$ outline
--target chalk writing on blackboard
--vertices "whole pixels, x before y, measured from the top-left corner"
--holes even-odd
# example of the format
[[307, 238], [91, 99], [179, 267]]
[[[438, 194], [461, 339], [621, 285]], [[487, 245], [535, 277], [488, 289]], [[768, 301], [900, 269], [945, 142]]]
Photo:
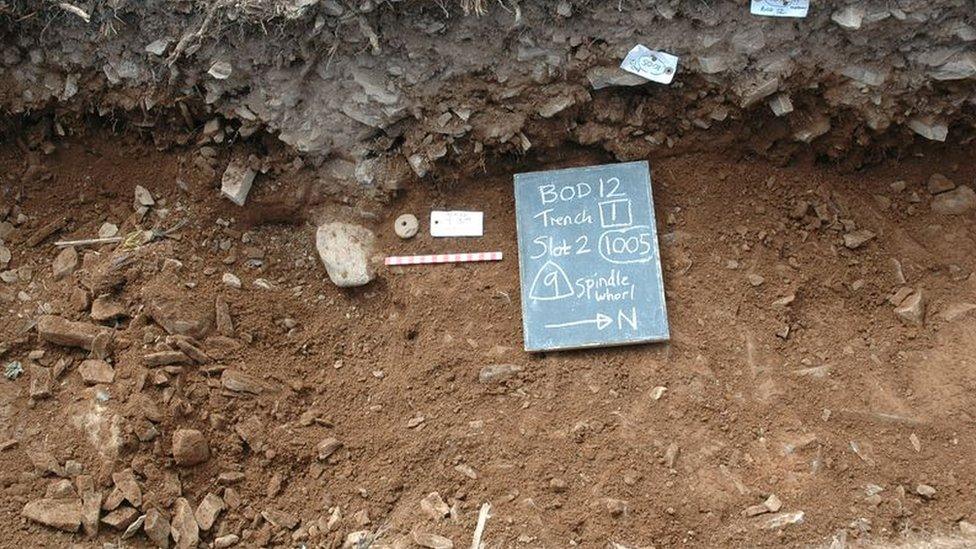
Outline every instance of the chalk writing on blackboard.
[[646, 162], [628, 163], [519, 174], [515, 175], [515, 186], [525, 348], [531, 351], [576, 348], [666, 340], [669, 335], [654, 215], [649, 169]]

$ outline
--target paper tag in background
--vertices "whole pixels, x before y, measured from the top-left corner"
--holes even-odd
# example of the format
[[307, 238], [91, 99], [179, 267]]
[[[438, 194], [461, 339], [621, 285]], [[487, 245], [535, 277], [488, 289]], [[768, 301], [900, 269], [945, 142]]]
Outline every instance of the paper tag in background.
[[677, 68], [678, 58], [667, 53], [651, 50], [642, 45], [638, 44], [629, 52], [620, 66], [624, 70], [652, 81], [664, 84], [668, 84], [672, 81]]
[[807, 16], [810, 4], [809, 0], [751, 0], [751, 14], [756, 15], [774, 17], [787, 17], [802, 18]]
[[478, 237], [483, 236], [483, 212], [475, 211], [431, 211], [430, 222], [430, 234], [434, 237]]

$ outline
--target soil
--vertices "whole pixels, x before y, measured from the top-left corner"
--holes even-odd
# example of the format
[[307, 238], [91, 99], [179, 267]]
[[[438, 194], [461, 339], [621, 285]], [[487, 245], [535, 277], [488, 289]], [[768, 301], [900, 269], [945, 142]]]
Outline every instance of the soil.
[[[20, 516], [24, 503], [42, 497], [53, 479], [36, 471], [28, 452], [51, 451], [60, 464], [75, 459], [106, 496], [112, 489], [111, 473], [132, 467], [143, 492], [143, 506], [169, 510], [179, 493], [195, 508], [208, 492], [234, 499], [217, 475], [240, 470], [240, 505], [223, 513], [203, 540], [236, 533], [244, 546], [341, 546], [349, 533], [368, 529], [384, 544], [410, 546], [411, 533], [432, 532], [468, 547], [481, 504], [492, 503], [484, 539], [489, 547], [672, 547], [826, 546], [835, 537], [881, 543], [919, 534], [958, 534], [960, 521], [976, 521], [976, 448], [971, 411], [976, 403], [976, 313], [946, 321], [949, 306], [976, 301], [976, 219], [931, 214], [926, 182], [936, 171], [963, 185], [976, 179], [973, 147], [921, 148], [854, 174], [806, 157], [781, 167], [759, 159], [712, 152], [651, 159], [671, 331], [670, 343], [532, 355], [522, 351], [512, 173], [611, 161], [599, 151], [562, 148], [523, 158], [497, 157], [445, 180], [415, 184], [387, 204], [328, 195], [296, 216], [300, 224], [262, 223], [282, 217], [248, 214], [309, 183], [281, 157], [269, 176], [260, 176], [244, 209], [219, 198], [211, 179], [190, 168], [192, 153], [103, 132], [58, 144], [51, 154], [25, 162], [22, 150], [7, 142], [0, 151], [4, 207], [16, 205], [29, 219], [9, 240], [12, 269], [31, 268], [29, 280], [0, 284], [2, 362], [22, 361], [27, 372], [16, 380], [0, 382], [0, 440], [4, 441], [0, 527], [5, 545], [92, 546], [117, 541], [121, 533], [103, 525], [95, 541], [39, 525]], [[71, 295], [122, 253], [129, 255], [121, 287], [114, 295], [129, 317], [116, 324], [115, 383], [86, 389], [76, 368], [88, 353], [40, 341], [31, 327], [41, 311], [87, 321], [88, 313], [73, 307]], [[351, 218], [375, 231], [380, 255], [453, 251], [504, 251], [498, 263], [384, 268], [372, 284], [352, 291], [335, 288], [315, 254], [314, 223], [330, 217]], [[210, 318], [218, 295], [228, 302], [235, 327], [233, 340], [202, 340], [213, 364], [149, 369], [141, 357], [160, 348], [166, 332], [147, 315], [152, 306], [171, 302], [183, 316]], [[112, 245], [87, 250], [79, 271], [60, 281], [53, 280], [54, 239], [93, 237], [104, 220], [128, 230], [187, 222], [175, 235], [124, 253]], [[423, 229], [429, 209], [483, 209], [486, 235], [478, 240], [433, 240]], [[171, 459], [171, 435], [188, 427], [205, 433], [212, 455], [201, 465], [180, 468]], [[921, 290], [928, 306], [923, 326], [904, 325], [886, 300], [902, 285]], [[46, 398], [31, 399], [28, 353], [36, 349], [44, 366], [74, 360]], [[803, 511], [803, 522], [762, 530], [770, 515], [742, 516], [773, 493], [783, 502], [781, 512]], [[259, 395], [229, 391], [219, 381], [224, 368], [250, 373], [264, 385]], [[405, 242], [393, 235], [393, 219], [407, 211], [422, 219], [421, 234]], [[420, 500], [436, 490], [452, 508], [452, 517], [434, 521], [421, 510]], [[524, 371], [501, 383], [480, 383], [479, 371], [491, 364], [516, 364]], [[32, 248], [25, 236], [61, 215], [69, 219], [64, 231]], [[877, 237], [854, 251], [843, 245], [843, 223], [871, 230]], [[158, 202], [142, 221], [132, 216], [134, 186], [146, 187]], [[316, 444], [332, 436], [344, 445], [326, 461], [317, 460]], [[242, 289], [229, 288], [220, 281], [226, 271], [241, 277]], [[821, 221], [812, 207], [792, 216], [801, 199], [827, 213]], [[139, 441], [151, 414], [158, 437]], [[334, 509], [342, 516], [331, 532], [323, 526]], [[282, 526], [277, 510], [301, 521], [293, 527]], [[907, 283], [896, 280], [891, 260], [900, 262]], [[149, 546], [141, 531], [124, 545]], [[929, 499], [917, 494], [920, 483], [936, 489]], [[784, 307], [772, 303], [790, 294], [796, 298]], [[884, 488], [871, 498], [869, 484]]]

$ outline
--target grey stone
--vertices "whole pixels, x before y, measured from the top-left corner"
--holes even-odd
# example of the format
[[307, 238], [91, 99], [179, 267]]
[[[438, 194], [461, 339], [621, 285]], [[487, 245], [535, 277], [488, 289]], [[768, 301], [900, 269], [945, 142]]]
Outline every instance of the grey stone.
[[803, 522], [805, 514], [803, 511], [796, 511], [792, 512], [785, 512], [774, 515], [759, 525], [760, 529], [771, 530], [775, 530], [789, 525], [801, 523]]
[[221, 194], [239, 206], [244, 206], [257, 173], [249, 167], [241, 160], [233, 160], [227, 166], [221, 180]]
[[180, 497], [175, 502], [170, 532], [178, 549], [195, 549], [199, 542], [199, 527], [196, 521], [191, 507], [188, 501], [184, 498]]
[[775, 116], [780, 117], [793, 111], [793, 105], [788, 95], [780, 93], [770, 99], [768, 103]]
[[81, 505], [79, 500], [75, 498], [67, 499], [55, 499], [43, 498], [26, 503], [21, 514], [25, 517], [33, 521], [58, 529], [75, 533], [81, 525]]
[[855, 30], [860, 29], [865, 16], [865, 12], [864, 8], [858, 5], [851, 5], [836, 11], [831, 14], [831, 19], [838, 25], [847, 30]]
[[423, 512], [435, 520], [440, 520], [449, 515], [450, 511], [450, 507], [446, 504], [438, 492], [431, 492], [421, 500], [420, 505]]
[[260, 394], [264, 389], [263, 384], [257, 379], [238, 370], [229, 369], [222, 371], [221, 378], [221, 385], [226, 389], [236, 392], [245, 392], [253, 394]]
[[903, 300], [894, 310], [895, 314], [904, 324], [912, 326], [920, 326], [924, 323], [925, 309], [925, 301], [921, 291], [916, 291]]
[[165, 52], [168, 46], [172, 39], [166, 37], [155, 40], [147, 45], [143, 50], [147, 52], [157, 56], [162, 56]]
[[413, 541], [418, 545], [430, 549], [453, 549], [454, 545], [450, 539], [436, 534], [414, 530], [412, 534]]
[[913, 118], [907, 122], [907, 126], [916, 133], [928, 139], [941, 142], [945, 142], [948, 132], [947, 124], [936, 121], [930, 117], [924, 117], [922, 118]]
[[938, 173], [936, 173], [931, 175], [927, 183], [927, 190], [933, 195], [949, 191], [957, 187], [955, 183], [943, 175]]
[[165, 516], [156, 508], [151, 508], [147, 511], [143, 528], [147, 536], [158, 548], [165, 549], [169, 548], [171, 525], [170, 527], [169, 519]]
[[62, 250], [55, 259], [52, 265], [53, 276], [57, 280], [64, 278], [74, 272], [78, 265], [79, 261], [79, 257], [77, 252], [74, 247], [70, 246]]
[[932, 198], [931, 209], [933, 213], [948, 215], [960, 215], [976, 209], [976, 193], [968, 186], [962, 185], [952, 190], [941, 193]]
[[125, 530], [135, 522], [139, 516], [138, 511], [130, 506], [121, 506], [102, 517], [101, 522], [117, 530]]
[[78, 370], [84, 382], [89, 385], [102, 384], [111, 384], [114, 380], [114, 369], [106, 361], [98, 359], [90, 359], [82, 362]]
[[856, 249], [861, 247], [868, 242], [876, 237], [874, 232], [864, 229], [857, 230], [847, 233], [843, 236], [845, 246], [850, 249]]
[[936, 489], [929, 485], [925, 484], [919, 484], [916, 488], [916, 493], [924, 499], [929, 500], [933, 499], [936, 494]]
[[92, 302], [90, 315], [93, 320], [100, 322], [110, 321], [128, 316], [124, 307], [107, 296], [100, 296]]
[[482, 368], [478, 375], [479, 382], [484, 384], [501, 382], [513, 377], [524, 370], [521, 366], [513, 364], [495, 364], [493, 365], [488, 365]]
[[316, 246], [320, 257], [333, 283], [340, 287], [355, 287], [365, 285], [374, 279], [375, 273], [369, 262], [375, 240], [373, 233], [367, 229], [357, 225], [338, 222], [333, 222], [319, 226], [316, 233]]
[[209, 531], [215, 523], [218, 516], [226, 507], [224, 501], [219, 497], [212, 493], [208, 493], [198, 506], [194, 515], [200, 529], [204, 531]]
[[615, 66], [600, 66], [591, 68], [587, 71], [586, 76], [594, 90], [618, 86], [635, 86], [645, 84], [649, 81], [640, 76], [625, 71]]
[[193, 429], [178, 429], [173, 435], [172, 447], [174, 460], [177, 465], [187, 467], [199, 464], [208, 460], [210, 456], [210, 450], [208, 442], [205, 436], [200, 431]]
[[326, 460], [342, 447], [342, 443], [336, 439], [330, 437], [322, 440], [316, 447], [317, 460], [324, 461]]
[[140, 185], [136, 185], [134, 192], [134, 205], [136, 209], [143, 207], [150, 207], [155, 205], [155, 200], [148, 190]]
[[91, 351], [95, 338], [100, 334], [108, 333], [107, 329], [93, 324], [69, 321], [61, 317], [49, 315], [44, 315], [39, 318], [36, 327], [40, 338], [54, 344], [72, 347], [78, 347]]

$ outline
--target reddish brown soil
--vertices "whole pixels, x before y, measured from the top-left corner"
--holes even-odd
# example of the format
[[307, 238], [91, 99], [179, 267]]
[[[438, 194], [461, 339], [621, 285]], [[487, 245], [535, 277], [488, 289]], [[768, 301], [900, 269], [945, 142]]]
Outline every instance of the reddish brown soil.
[[[383, 530], [382, 542], [391, 544], [415, 530], [438, 533], [467, 548], [481, 503], [493, 504], [485, 539], [490, 547], [721, 546], [793, 546], [828, 542], [838, 531], [879, 541], [911, 532], [955, 532], [959, 520], [976, 521], [976, 434], [971, 413], [976, 400], [976, 313], [948, 322], [940, 315], [951, 303], [976, 302], [976, 222], [972, 216], [946, 217], [931, 215], [924, 181], [937, 170], [962, 185], [976, 180], [973, 150], [916, 156], [851, 175], [808, 161], [782, 168], [747, 159], [731, 162], [718, 154], [651, 160], [672, 333], [670, 344], [533, 355], [522, 351], [512, 172], [607, 161], [583, 152], [493, 166], [490, 173], [439, 186], [414, 186], [390, 205], [330, 203], [307, 219], [341, 215], [375, 229], [381, 254], [503, 250], [502, 263], [384, 269], [370, 286], [347, 292], [332, 286], [314, 252], [313, 225], [218, 225], [214, 221], [242, 219], [241, 209], [217, 197], [213, 184], [189, 168], [183, 153], [165, 153], [116, 137], [65, 143], [42, 161], [53, 177], [25, 185], [19, 207], [31, 220], [13, 237], [11, 268], [33, 266], [32, 281], [0, 285], [2, 364], [43, 348], [46, 364], [68, 355], [76, 360], [45, 400], [29, 399], [30, 374], [0, 382], [0, 439], [18, 441], [3, 453], [0, 527], [4, 545], [66, 546], [86, 539], [28, 522], [19, 515], [25, 502], [43, 496], [50, 479], [34, 472], [26, 451], [41, 449], [81, 462], [108, 494], [113, 471], [133, 467], [149, 504], [167, 509], [180, 490], [194, 507], [209, 491], [221, 495], [220, 472], [242, 470], [241, 505], [218, 518], [216, 534], [241, 534], [243, 546], [338, 546], [352, 530]], [[75, 319], [67, 298], [87, 275], [85, 266], [65, 281], [52, 281], [53, 238], [32, 249], [23, 237], [60, 214], [72, 218], [62, 237], [91, 238], [105, 219], [120, 224], [131, 216], [134, 185], [144, 185], [171, 210], [161, 226], [187, 220], [179, 239], [154, 242], [137, 251], [118, 299], [134, 319], [119, 325], [116, 376], [106, 403], [96, 404], [75, 368], [85, 353], [40, 342], [30, 327], [43, 305]], [[141, 312], [164, 298], [208, 315], [218, 294], [229, 302], [241, 349], [209, 350], [221, 359], [158, 379], [140, 360], [166, 334]], [[406, 211], [423, 218], [437, 207], [486, 210], [486, 236], [480, 240], [436, 241], [424, 234], [405, 242], [392, 235], [392, 219]], [[788, 217], [798, 199], [835, 205], [845, 218], [879, 235], [862, 249], [846, 250], [836, 229]], [[886, 299], [896, 288], [889, 259], [901, 260], [909, 285], [923, 290], [929, 309], [922, 328], [902, 326]], [[176, 468], [169, 451], [172, 432], [190, 426], [208, 435], [213, 456], [199, 467]], [[307, 540], [259, 519], [269, 508], [293, 514], [306, 529], [336, 506], [342, 511], [337, 530]], [[805, 521], [770, 531], [758, 528], [770, 515], [748, 518], [740, 513], [774, 493], [783, 501], [783, 511], [804, 511]], [[228, 392], [218, 382], [221, 365], [261, 377], [269, 389], [257, 396]], [[9, 145], [0, 154], [4, 203], [11, 204], [24, 166], [19, 150]], [[297, 188], [304, 175], [260, 176], [251, 200], [256, 204]], [[156, 403], [163, 417], [154, 442], [139, 442], [134, 433], [142, 420], [137, 391]], [[434, 490], [457, 508], [457, 518], [434, 522], [420, 511], [419, 500]], [[510, 362], [526, 368], [517, 378], [492, 386], [477, 382], [482, 366]], [[329, 435], [345, 445], [326, 465], [316, 461], [314, 446]], [[246, 246], [265, 252], [262, 268], [246, 266]], [[236, 291], [220, 283], [223, 272], [237, 273], [245, 287]], [[878, 505], [865, 500], [867, 484], [883, 486]], [[938, 490], [931, 502], [914, 494], [920, 482]], [[611, 516], [608, 498], [627, 502], [622, 515]], [[671, 444], [680, 448], [672, 470], [664, 462]], [[97, 545], [119, 537], [104, 524]], [[792, 292], [796, 301], [779, 309], [771, 303]], [[183, 262], [175, 272], [162, 264], [167, 257]], [[903, 193], [888, 188], [898, 178], [908, 182]], [[272, 282], [272, 291], [253, 286], [256, 277]], [[764, 276], [764, 284], [753, 288], [747, 274]], [[822, 378], [796, 372], [821, 366]], [[650, 396], [658, 385], [668, 389], [659, 401]], [[459, 465], [472, 467], [474, 480], [455, 469]], [[145, 546], [141, 532], [127, 544]], [[276, 477], [281, 493], [268, 494]]]

